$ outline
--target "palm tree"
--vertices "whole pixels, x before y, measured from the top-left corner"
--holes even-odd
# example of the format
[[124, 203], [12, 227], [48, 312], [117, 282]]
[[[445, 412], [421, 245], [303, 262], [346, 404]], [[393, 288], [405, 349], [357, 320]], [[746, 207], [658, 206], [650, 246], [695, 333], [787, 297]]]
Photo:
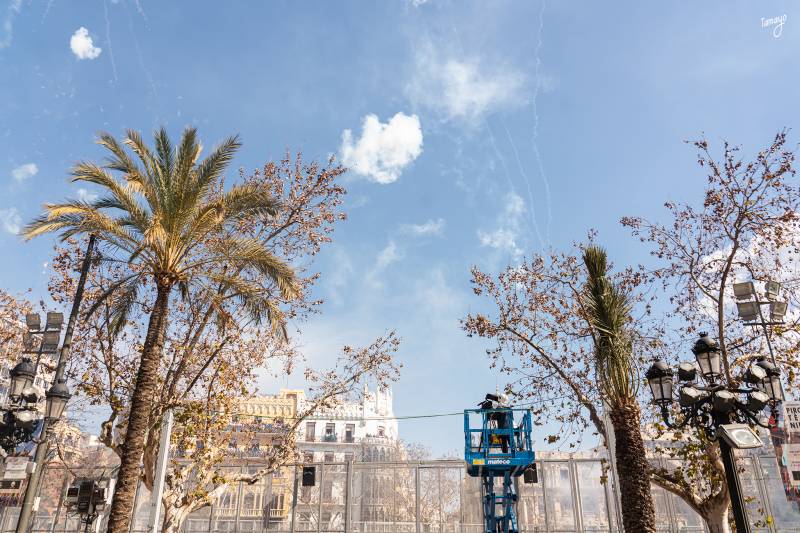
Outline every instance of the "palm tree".
[[293, 298], [298, 292], [293, 269], [269, 252], [261, 240], [237, 231], [237, 226], [245, 220], [262, 220], [276, 213], [277, 205], [269, 193], [253, 185], [236, 185], [225, 191], [222, 182], [222, 173], [241, 144], [236, 136], [228, 138], [204, 159], [199, 161], [201, 149], [195, 128], [186, 128], [178, 146], [173, 148], [165, 129], [155, 132], [155, 152], [151, 151], [137, 132], [128, 130], [121, 144], [110, 134], [102, 133], [97, 141], [111, 153], [103, 166], [82, 161], [72, 169], [72, 180], [93, 183], [105, 189], [104, 196], [89, 202], [77, 200], [45, 205], [45, 213], [23, 229], [27, 240], [47, 232], [59, 232], [62, 240], [76, 235], [92, 234], [111, 251], [122, 254], [131, 265], [131, 273], [111, 284], [89, 312], [97, 308], [104, 299], [113, 298], [114, 326], [122, 329], [142, 287], [155, 292], [130, 406], [118, 477], [108, 527], [109, 533], [128, 533], [133, 501], [140, 474], [140, 464], [158, 377], [173, 288], [179, 290], [181, 295], [206, 295], [212, 307], [219, 288], [235, 294], [242, 305], [254, 319], [276, 319], [275, 303], [253, 280], [257, 276], [274, 281], [283, 298]]
[[588, 274], [583, 303], [593, 338], [596, 374], [601, 392], [608, 406], [611, 422], [614, 430], [616, 467], [619, 479], [623, 525], [626, 532], [656, 532], [655, 515], [649, 478], [650, 472], [640, 428], [641, 412], [637, 401], [638, 377], [632, 355], [632, 343], [627, 327], [630, 320], [631, 305], [626, 294], [607, 278], [607, 257], [604, 249], [590, 245], [584, 250], [583, 258]]

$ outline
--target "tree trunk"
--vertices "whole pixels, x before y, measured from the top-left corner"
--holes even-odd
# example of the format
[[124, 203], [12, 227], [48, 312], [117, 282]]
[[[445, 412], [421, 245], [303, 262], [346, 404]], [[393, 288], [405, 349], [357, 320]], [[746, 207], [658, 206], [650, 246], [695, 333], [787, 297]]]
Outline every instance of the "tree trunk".
[[719, 505], [705, 509], [702, 515], [710, 533], [731, 533], [729, 518], [729, 508], [726, 501], [726, 505]]
[[166, 505], [163, 507], [164, 517], [162, 525], [162, 533], [177, 533], [180, 531], [189, 515], [189, 514], [195, 510], [187, 507], [175, 507]]
[[616, 444], [615, 451], [617, 472], [619, 477], [621, 508], [625, 533], [647, 533], [656, 531], [655, 511], [651, 494], [649, 467], [640, 428], [640, 413], [638, 405], [634, 400], [629, 399], [620, 405], [613, 406], [609, 414], [614, 429]]
[[148, 328], [143, 347], [136, 381], [130, 404], [126, 433], [122, 449], [121, 462], [108, 522], [108, 533], [128, 533], [133, 513], [133, 503], [139, 480], [143, 452], [153, 399], [158, 382], [158, 374], [166, 328], [171, 284], [157, 281], [157, 294], [149, 320]]

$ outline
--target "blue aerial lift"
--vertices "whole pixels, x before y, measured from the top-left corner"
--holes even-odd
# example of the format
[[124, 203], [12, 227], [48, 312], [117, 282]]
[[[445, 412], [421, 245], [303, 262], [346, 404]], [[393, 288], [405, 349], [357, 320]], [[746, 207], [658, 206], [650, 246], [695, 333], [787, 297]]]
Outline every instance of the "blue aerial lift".
[[[467, 465], [467, 472], [471, 477], [482, 477], [483, 516], [485, 524], [484, 533], [519, 533], [515, 510], [517, 498], [513, 478], [521, 475], [527, 470], [534, 467], [535, 454], [532, 448], [531, 432], [532, 428], [531, 414], [529, 410], [504, 406], [497, 395], [487, 394], [485, 401], [480, 404], [481, 409], [464, 410], [465, 448], [465, 458]], [[495, 478], [502, 482], [502, 492], [497, 492], [495, 486]]]

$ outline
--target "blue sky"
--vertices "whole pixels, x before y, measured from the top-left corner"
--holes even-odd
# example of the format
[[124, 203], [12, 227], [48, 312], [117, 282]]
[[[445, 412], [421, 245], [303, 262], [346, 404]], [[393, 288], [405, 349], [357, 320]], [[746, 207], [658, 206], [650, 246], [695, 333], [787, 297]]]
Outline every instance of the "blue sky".
[[[617, 223], [625, 214], [661, 218], [664, 200], [698, 201], [705, 182], [685, 141], [704, 133], [714, 143], [725, 137], [752, 153], [797, 119], [800, 12], [791, 2], [646, 3], [642, 2], [472, 2], [387, 0], [378, 2], [155, 2], [151, 0], [47, 1], [0, 0], [0, 251], [0, 279], [5, 289], [45, 293], [51, 241], [45, 238], [24, 245], [14, 231], [38, 213], [43, 202], [86, 193], [66, 181], [68, 168], [78, 159], [99, 159], [103, 153], [92, 143], [98, 129], [121, 135], [126, 127], [148, 132], [163, 124], [176, 136], [186, 124], [196, 124], [207, 147], [234, 132], [245, 142], [234, 165], [251, 169], [290, 150], [321, 160], [334, 153], [353, 169], [347, 180], [349, 220], [337, 229], [335, 243], [320, 254], [317, 266], [324, 275], [317, 292], [327, 300], [322, 314], [305, 326], [301, 340], [312, 363], [324, 366], [342, 343], [361, 344], [393, 327], [403, 338], [403, 377], [395, 388], [395, 410], [400, 415], [459, 411], [502, 382], [488, 370], [482, 342], [464, 337], [457, 321], [480, 304], [469, 290], [469, 265], [494, 270], [547, 247], [563, 248], [595, 227], [616, 264], [643, 260], [646, 252]], [[400, 422], [401, 436], [441, 451], [456, 450], [462, 442], [460, 417]], [[265, 392], [301, 381], [264, 378], [259, 388]], [[762, 27], [762, 19], [785, 16], [782, 27]]]

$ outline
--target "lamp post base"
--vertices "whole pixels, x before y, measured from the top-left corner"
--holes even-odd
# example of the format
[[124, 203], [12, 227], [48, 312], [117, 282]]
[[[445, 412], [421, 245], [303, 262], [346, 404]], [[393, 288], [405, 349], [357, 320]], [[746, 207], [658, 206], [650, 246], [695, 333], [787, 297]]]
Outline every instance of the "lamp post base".
[[747, 517], [744, 497], [737, 469], [734, 451], [731, 447], [724, 439], [720, 438], [719, 443], [721, 455], [724, 466], [734, 519], [737, 533], [751, 533], [751, 528]]

